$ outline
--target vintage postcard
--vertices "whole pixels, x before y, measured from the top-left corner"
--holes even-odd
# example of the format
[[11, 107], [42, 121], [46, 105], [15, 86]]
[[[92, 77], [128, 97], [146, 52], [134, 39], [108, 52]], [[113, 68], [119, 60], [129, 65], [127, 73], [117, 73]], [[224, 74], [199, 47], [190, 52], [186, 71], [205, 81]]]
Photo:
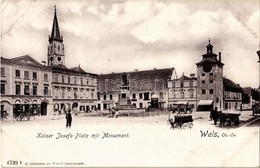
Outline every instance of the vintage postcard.
[[1, 167], [207, 167], [259, 167], [260, 85], [260, 40], [259, 36], [260, 4], [259, 0], [165, 0], [1, 0], [1, 7], [1, 157]]

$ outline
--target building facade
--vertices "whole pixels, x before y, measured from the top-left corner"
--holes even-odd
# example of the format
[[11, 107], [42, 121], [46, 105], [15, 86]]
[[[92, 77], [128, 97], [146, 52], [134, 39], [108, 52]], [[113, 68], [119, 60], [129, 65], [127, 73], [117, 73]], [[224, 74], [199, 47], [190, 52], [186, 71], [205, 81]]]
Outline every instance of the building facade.
[[198, 103], [197, 96], [197, 79], [195, 76], [195, 74], [190, 74], [190, 77], [188, 77], [183, 74], [180, 78], [171, 80], [168, 81], [169, 99], [169, 107], [171, 110], [174, 106], [183, 105], [188, 105], [192, 108], [198, 107], [197, 106], [197, 101]]
[[183, 76], [177, 79], [173, 79], [168, 81], [169, 99], [169, 108], [177, 104], [187, 104], [194, 108], [198, 111], [208, 111], [215, 107], [221, 110], [239, 110], [242, 105], [242, 89], [240, 86], [229, 79], [223, 77], [223, 67], [224, 65], [221, 61], [221, 55], [220, 51], [218, 56], [213, 51], [213, 46], [209, 43], [206, 47], [206, 53], [202, 55], [202, 60], [197, 64], [197, 77], [193, 74], [189, 77], [183, 75]]
[[132, 105], [137, 108], [149, 108], [147, 107], [156, 108], [168, 108], [168, 98], [167, 81], [171, 78], [172, 74], [175, 75], [175, 68], [169, 68], [167, 69], [156, 69], [144, 71], [138, 71], [138, 70], [131, 72], [126, 72], [128, 77], [129, 85], [129, 93], [120, 93], [122, 92], [120, 88], [124, 83], [122, 77], [124, 73], [118, 73], [104, 74], [98, 75], [98, 99], [97, 106], [99, 110], [106, 110], [112, 107], [115, 107], [121, 98], [126, 98], [128, 95]]
[[55, 7], [52, 31], [49, 37], [47, 60], [47, 66], [41, 64], [28, 55], [14, 58], [11, 59], [1, 58], [1, 111], [7, 111], [10, 118], [15, 117], [24, 111], [37, 115], [50, 115], [61, 114], [69, 110], [71, 110], [76, 113], [80, 111], [85, 112], [96, 109], [97, 91], [97, 75], [92, 73], [85, 72], [80, 66], [73, 68], [67, 68], [65, 65], [65, 59], [63, 39], [60, 33], [59, 29], [57, 16]]
[[10, 118], [18, 116], [22, 111], [29, 111], [35, 115], [49, 115], [48, 111], [51, 109], [50, 105], [52, 102], [52, 73], [51, 68], [42, 65], [31, 57], [27, 55], [25, 56], [17, 57], [12, 59], [8, 59], [1, 57], [1, 111], [7, 111]]
[[50, 34], [47, 54], [48, 52], [47, 58], [48, 66], [50, 66], [52, 70], [52, 75], [53, 81], [52, 85], [53, 95], [53, 110], [54, 114], [60, 114], [66, 112], [67, 110], [71, 110], [75, 113], [80, 111], [85, 112], [95, 109], [95, 102], [97, 99], [97, 75], [90, 73], [85, 72], [80, 66], [73, 68], [67, 68], [65, 64], [65, 50], [63, 42], [63, 37], [60, 32], [56, 11], [55, 7], [51, 36]]
[[95, 102], [97, 99], [97, 75], [89, 73], [87, 73], [82, 69], [80, 67], [69, 69], [63, 66], [53, 66], [52, 69], [52, 73], [53, 81], [52, 85], [53, 93], [53, 110], [54, 114], [59, 114], [69, 110], [73, 111], [74, 113], [81, 112], [88, 112], [97, 108]]

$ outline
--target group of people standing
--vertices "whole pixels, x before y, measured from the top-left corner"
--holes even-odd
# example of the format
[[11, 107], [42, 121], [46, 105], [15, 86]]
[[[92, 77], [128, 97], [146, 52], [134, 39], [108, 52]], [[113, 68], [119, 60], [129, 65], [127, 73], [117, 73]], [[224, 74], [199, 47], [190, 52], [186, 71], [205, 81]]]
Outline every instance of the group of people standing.
[[213, 108], [210, 113], [210, 119], [212, 120], [213, 118], [214, 122], [214, 125], [217, 125], [217, 122], [219, 118], [219, 114], [218, 109], [216, 106], [214, 110]]

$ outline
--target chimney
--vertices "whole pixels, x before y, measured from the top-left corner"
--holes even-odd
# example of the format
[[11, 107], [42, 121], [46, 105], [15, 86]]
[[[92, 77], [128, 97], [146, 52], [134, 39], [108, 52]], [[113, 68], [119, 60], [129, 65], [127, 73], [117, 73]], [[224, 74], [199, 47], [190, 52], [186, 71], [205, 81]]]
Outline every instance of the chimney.
[[190, 78], [195, 78], [195, 74], [193, 73], [194, 74], [190, 74]]
[[219, 52], [219, 62], [221, 62], [221, 52]]
[[134, 69], [135, 72], [138, 72], [138, 69]]

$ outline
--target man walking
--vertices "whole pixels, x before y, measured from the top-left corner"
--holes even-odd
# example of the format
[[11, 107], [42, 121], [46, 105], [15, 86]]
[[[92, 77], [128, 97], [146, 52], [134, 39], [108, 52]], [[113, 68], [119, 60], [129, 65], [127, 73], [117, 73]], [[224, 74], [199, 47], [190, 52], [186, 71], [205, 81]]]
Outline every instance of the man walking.
[[217, 109], [219, 108], [215, 107], [215, 111], [214, 109], [213, 114], [214, 125], [217, 125], [217, 119], [218, 121], [219, 115]]
[[66, 115], [66, 128], [70, 128], [71, 126], [72, 121], [72, 117], [69, 109], [68, 112]]

